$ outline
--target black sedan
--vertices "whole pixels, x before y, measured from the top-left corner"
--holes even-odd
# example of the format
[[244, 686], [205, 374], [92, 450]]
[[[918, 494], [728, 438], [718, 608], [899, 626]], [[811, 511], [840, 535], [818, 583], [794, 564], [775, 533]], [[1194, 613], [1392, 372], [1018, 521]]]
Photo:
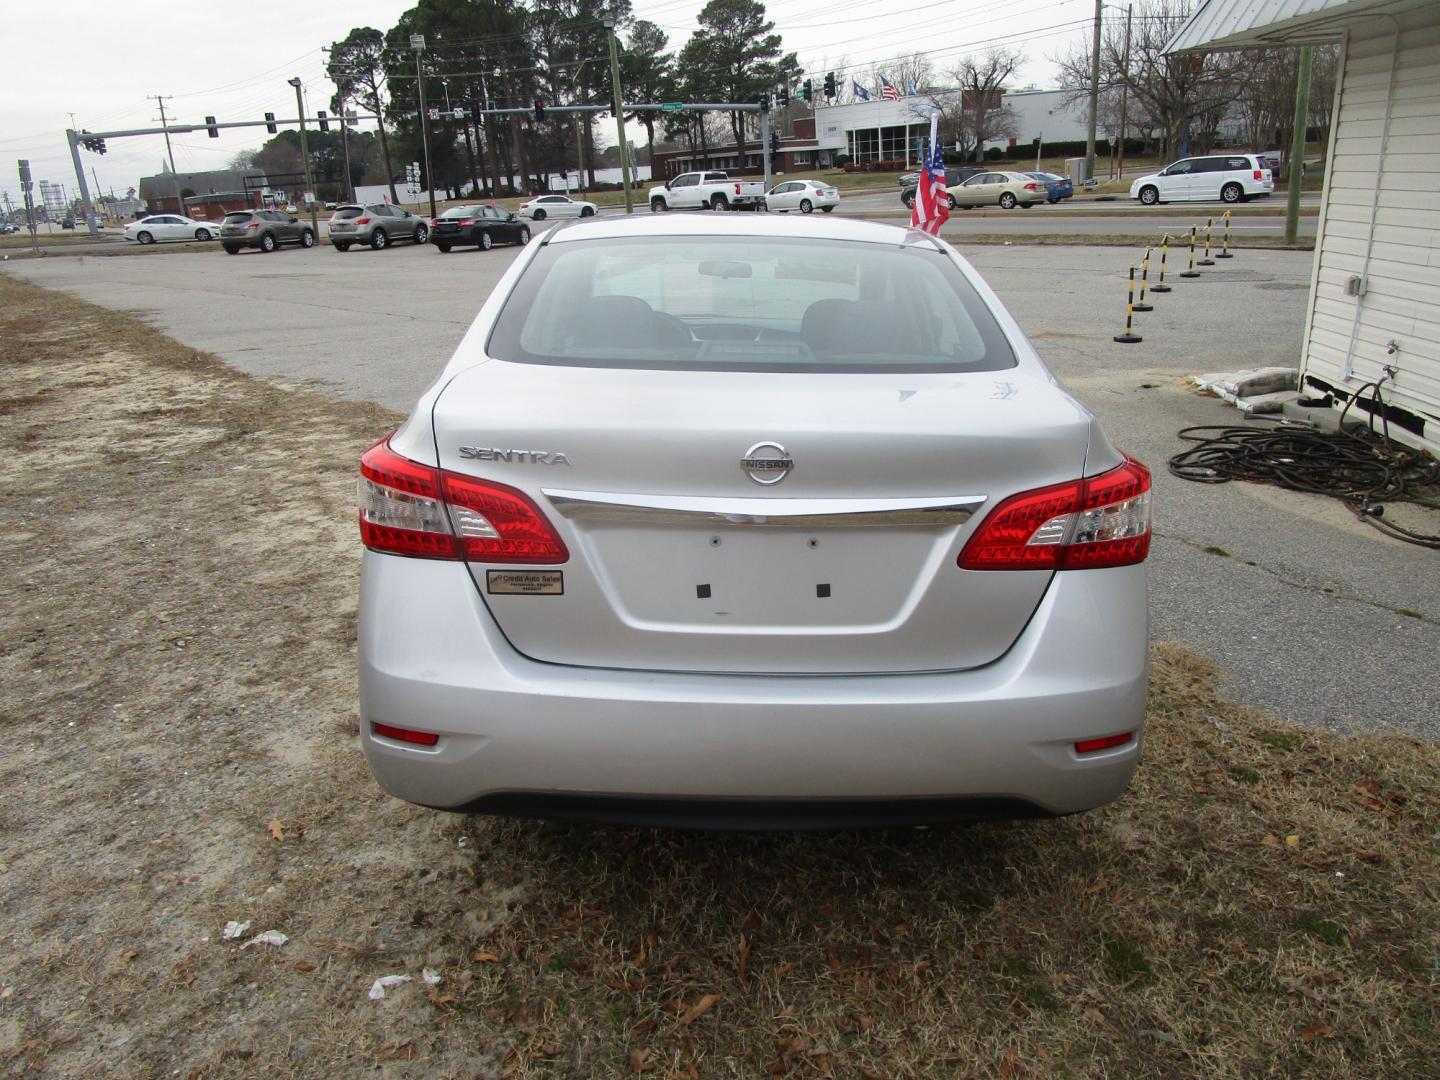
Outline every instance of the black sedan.
[[430, 240], [441, 253], [446, 253], [456, 246], [474, 246], [487, 251], [497, 243], [512, 243], [522, 245], [528, 243], [531, 235], [529, 226], [514, 214], [493, 206], [475, 204], [450, 207], [431, 222]]

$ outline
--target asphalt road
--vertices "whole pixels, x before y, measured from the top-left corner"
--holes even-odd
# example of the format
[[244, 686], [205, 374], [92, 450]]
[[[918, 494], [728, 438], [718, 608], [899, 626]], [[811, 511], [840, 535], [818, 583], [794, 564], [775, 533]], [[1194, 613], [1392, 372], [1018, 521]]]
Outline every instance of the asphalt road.
[[[1312, 258], [1309, 253], [1249, 250], [1158, 299], [1155, 312], [1135, 317], [1143, 343], [1126, 346], [1110, 340], [1121, 329], [1128, 248], [992, 246], [961, 248], [991, 282], [1059, 376], [1100, 416], [1115, 442], [1153, 466], [1156, 494], [1152, 586], [1153, 637], [1178, 639], [1208, 654], [1223, 667], [1227, 692], [1282, 717], [1342, 729], [1391, 727], [1440, 738], [1440, 710], [1433, 692], [1433, 659], [1440, 654], [1440, 582], [1435, 553], [1387, 539], [1330, 501], [1251, 485], [1198, 486], [1171, 478], [1163, 464], [1178, 448], [1176, 429], [1193, 424], [1238, 422], [1239, 413], [1185, 388], [1189, 373], [1296, 361]], [[338, 397], [371, 398], [405, 410], [437, 372], [512, 257], [511, 251], [437, 253], [428, 247], [339, 253], [327, 248], [270, 255], [179, 252], [135, 258], [71, 258], [7, 263], [5, 270], [107, 306], [135, 312], [188, 345], [212, 351], [254, 375], [314, 383]]]

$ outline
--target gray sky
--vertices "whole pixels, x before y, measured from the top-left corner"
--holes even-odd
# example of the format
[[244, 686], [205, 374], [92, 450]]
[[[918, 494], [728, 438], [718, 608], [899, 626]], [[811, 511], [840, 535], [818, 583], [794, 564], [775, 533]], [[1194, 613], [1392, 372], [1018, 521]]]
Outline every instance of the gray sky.
[[[57, 0], [31, 10], [25, 38], [8, 28], [0, 44], [0, 188], [18, 202], [16, 158], [30, 159], [34, 177], [76, 187], [63, 132], [73, 110], [76, 127], [94, 130], [157, 126], [158, 111], [147, 95], [175, 95], [165, 111], [182, 123], [199, 123], [209, 113], [223, 120], [256, 119], [266, 110], [293, 116], [294, 92], [285, 81], [296, 74], [306, 83], [310, 112], [327, 106], [333, 89], [324, 77], [324, 47], [364, 24], [386, 31], [411, 4], [405, 0], [348, 0], [343, 4], [307, 5], [278, 0], [252, 0], [242, 9], [222, 4], [177, 5], [156, 0]], [[1094, 8], [1090, 0], [900, 0], [889, 6], [867, 0], [773, 0], [766, 7], [788, 51], [796, 51], [806, 68], [820, 73], [842, 59], [871, 72], [885, 75], [887, 60], [923, 48], [942, 73], [961, 55], [993, 43], [1021, 46], [1028, 58], [1014, 83], [1050, 86], [1055, 72], [1048, 58], [1083, 37]], [[102, 188], [121, 195], [142, 176], [158, 172], [166, 151], [162, 137], [110, 140], [106, 156], [80, 151], [89, 181], [92, 166]], [[172, 137], [176, 166], [181, 172], [223, 167], [236, 151], [256, 147], [268, 137], [262, 128], [209, 138], [203, 133]], [[635, 0], [635, 14], [663, 26], [677, 49], [694, 29], [703, 0]]]

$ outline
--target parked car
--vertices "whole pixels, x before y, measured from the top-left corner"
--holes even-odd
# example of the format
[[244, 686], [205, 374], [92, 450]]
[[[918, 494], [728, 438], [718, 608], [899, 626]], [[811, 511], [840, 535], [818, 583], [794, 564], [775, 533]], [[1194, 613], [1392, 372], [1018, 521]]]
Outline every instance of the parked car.
[[19, 226], [9, 222], [0, 222], [0, 235], [8, 235], [20, 232]]
[[126, 240], [132, 240], [144, 245], [165, 241], [210, 240], [220, 235], [221, 227], [219, 223], [173, 214], [154, 214], [130, 223], [124, 227], [123, 234]]
[[834, 186], [818, 180], [798, 180], [782, 182], [773, 187], [766, 195], [766, 208], [772, 211], [785, 212], [797, 210], [805, 215], [817, 208], [826, 213], [832, 212], [840, 204], [840, 193]]
[[574, 200], [564, 195], [549, 194], [540, 196], [522, 204], [517, 210], [520, 215], [530, 217], [537, 222], [551, 218], [564, 218], [593, 217], [598, 211], [597, 205], [591, 202]]
[[376, 250], [381, 250], [396, 242], [408, 241], [423, 245], [429, 239], [430, 227], [423, 217], [411, 213], [398, 206], [383, 203], [366, 205], [347, 204], [339, 206], [329, 221], [330, 241], [336, 250], [344, 252], [356, 244], [365, 244]]
[[1047, 185], [1024, 173], [1003, 171], [988, 171], [974, 175], [959, 185], [948, 188], [951, 209], [990, 205], [996, 205], [1011, 210], [1017, 205], [1027, 209], [1047, 199]]
[[1072, 181], [1067, 177], [1040, 171], [1023, 174], [1046, 184], [1046, 201], [1053, 204], [1067, 198], [1072, 198], [1074, 193]]
[[488, 251], [496, 243], [527, 244], [531, 237], [530, 228], [517, 215], [493, 206], [472, 204], [450, 207], [431, 222], [430, 239], [441, 253], [448, 253], [454, 246], [474, 246]]
[[[947, 188], [958, 185], [985, 170], [972, 166], [958, 166], [956, 167], [947, 167], [945, 171]], [[919, 172], [904, 174], [901, 179], [901, 201], [908, 208], [913, 207], [918, 184]], [[904, 182], [909, 179], [908, 185]]]
[[1138, 177], [1131, 185], [1129, 196], [1147, 206], [1165, 202], [1219, 200], [1228, 204], [1273, 194], [1274, 181], [1269, 162], [1254, 154], [1220, 154], [1180, 159], [1159, 172]]
[[358, 523], [364, 550], [357, 626], [361, 744], [379, 785], [402, 800], [469, 812], [750, 828], [902, 824], [1085, 811], [1119, 797], [1138, 762], [1146, 695], [1150, 473], [1110, 444], [1095, 417], [1055, 381], [1015, 321], [952, 246], [893, 225], [844, 219], [657, 216], [556, 229], [518, 255], [441, 374], [401, 427], [361, 458]]
[[243, 248], [254, 248], [267, 253], [284, 244], [295, 244], [305, 248], [313, 247], [316, 241], [315, 235], [311, 228], [293, 215], [280, 210], [261, 209], [232, 212], [226, 215], [219, 228], [221, 243], [227, 254], [236, 254]]
[[762, 181], [732, 180], [724, 171], [687, 172], [675, 177], [660, 187], [650, 188], [649, 202], [652, 213], [677, 209], [709, 209], [717, 211], [739, 209], [764, 209], [766, 192]]

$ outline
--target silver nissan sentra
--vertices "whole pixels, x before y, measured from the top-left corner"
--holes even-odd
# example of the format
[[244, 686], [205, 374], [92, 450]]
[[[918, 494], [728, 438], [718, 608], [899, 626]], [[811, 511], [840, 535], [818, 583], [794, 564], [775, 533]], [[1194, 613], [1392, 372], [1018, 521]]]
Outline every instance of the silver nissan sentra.
[[359, 625], [362, 745], [377, 781], [391, 795], [431, 807], [526, 816], [722, 828], [792, 828], [912, 824], [1081, 812], [1119, 797], [1139, 761], [1147, 668], [1146, 558], [1150, 541], [1149, 472], [1110, 444], [1093, 416], [1060, 387], [994, 293], [947, 243], [876, 222], [769, 216], [649, 216], [561, 225], [518, 253], [440, 376], [405, 423], [363, 455], [358, 495], [364, 556]]

